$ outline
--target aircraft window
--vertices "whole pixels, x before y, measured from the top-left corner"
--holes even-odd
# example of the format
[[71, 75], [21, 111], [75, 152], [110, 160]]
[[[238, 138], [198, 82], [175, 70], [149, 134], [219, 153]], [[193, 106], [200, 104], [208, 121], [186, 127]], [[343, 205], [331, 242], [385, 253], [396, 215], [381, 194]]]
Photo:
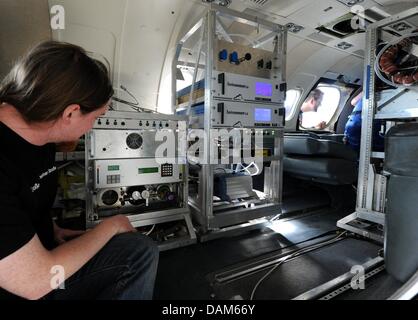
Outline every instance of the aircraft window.
[[327, 128], [339, 105], [341, 97], [341, 92], [339, 88], [333, 86], [320, 84], [319, 86], [310, 93], [305, 101], [302, 105], [300, 115], [301, 119], [301, 129], [310, 129], [323, 130]]
[[286, 112], [286, 121], [290, 120], [293, 117], [295, 110], [296, 107], [301, 95], [301, 90], [299, 89], [292, 89], [287, 91], [286, 96], [285, 106]]

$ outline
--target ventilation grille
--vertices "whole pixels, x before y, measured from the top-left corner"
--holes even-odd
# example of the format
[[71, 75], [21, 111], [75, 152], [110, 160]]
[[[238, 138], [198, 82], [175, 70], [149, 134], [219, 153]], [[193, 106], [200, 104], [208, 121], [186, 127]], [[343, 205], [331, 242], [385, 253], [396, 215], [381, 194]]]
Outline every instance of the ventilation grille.
[[353, 47], [353, 45], [347, 42], [341, 42], [337, 44], [336, 47], [343, 50], [346, 50], [352, 47]]
[[269, 1], [270, 0], [248, 0], [248, 1], [257, 5], [261, 7], [262, 6], [266, 5]]
[[409, 29], [410, 29], [414, 28], [406, 22], [402, 21], [395, 24], [390, 26], [390, 27], [396, 31], [400, 32], [405, 31]]
[[142, 147], [143, 141], [142, 136], [136, 133], [132, 133], [127, 137], [126, 142], [127, 146], [131, 149], [136, 150]]

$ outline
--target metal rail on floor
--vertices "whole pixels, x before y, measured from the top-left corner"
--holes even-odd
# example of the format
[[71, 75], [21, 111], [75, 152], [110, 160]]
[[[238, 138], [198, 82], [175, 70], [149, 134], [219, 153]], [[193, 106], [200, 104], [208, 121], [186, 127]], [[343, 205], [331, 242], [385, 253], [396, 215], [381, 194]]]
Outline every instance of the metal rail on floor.
[[[216, 282], [219, 283], [229, 282], [239, 278], [247, 276], [254, 273], [265, 269], [274, 267], [279, 264], [290, 261], [304, 254], [314, 251], [342, 240], [346, 239], [346, 237], [339, 238], [332, 238], [325, 241], [323, 240], [316, 243], [307, 245], [306, 247], [298, 248], [289, 252], [279, 254], [278, 257], [275, 258], [271, 256], [266, 258], [262, 258], [257, 261], [254, 261], [246, 265], [241, 266], [238, 268], [224, 272], [218, 274], [214, 276]], [[324, 242], [323, 246], [320, 245]]]
[[[312, 300], [316, 299], [325, 300], [329, 300], [351, 289], [351, 281], [356, 275], [350, 269], [350, 271], [328, 282], [321, 285], [298, 296], [291, 300]], [[384, 259], [381, 257], [376, 257], [361, 266], [364, 271], [371, 270], [371, 271], [364, 275], [364, 280], [369, 278], [384, 270], [384, 266], [380, 265], [384, 263]], [[348, 285], [347, 282], [350, 282]]]

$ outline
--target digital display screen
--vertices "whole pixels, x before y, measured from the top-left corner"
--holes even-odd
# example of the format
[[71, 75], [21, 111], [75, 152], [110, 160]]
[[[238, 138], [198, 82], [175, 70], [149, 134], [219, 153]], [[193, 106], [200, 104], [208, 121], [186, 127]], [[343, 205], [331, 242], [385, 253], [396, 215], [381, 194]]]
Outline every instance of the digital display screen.
[[256, 82], [256, 96], [271, 97], [272, 97], [273, 93], [273, 85], [270, 83]]
[[272, 120], [272, 110], [270, 109], [255, 108], [254, 114], [255, 122], [271, 122]]
[[118, 171], [120, 170], [120, 166], [118, 165], [111, 165], [113, 166], [108, 166], [108, 171]]
[[155, 168], [139, 168], [138, 171], [139, 174], [148, 174], [157, 173], [159, 172], [159, 168], [157, 167], [153, 167]]

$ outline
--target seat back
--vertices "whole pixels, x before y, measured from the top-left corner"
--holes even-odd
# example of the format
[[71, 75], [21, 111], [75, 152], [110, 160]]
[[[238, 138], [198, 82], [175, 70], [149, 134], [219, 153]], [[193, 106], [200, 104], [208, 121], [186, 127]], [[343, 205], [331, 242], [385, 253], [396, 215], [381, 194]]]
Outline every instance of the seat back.
[[348, 146], [339, 141], [342, 135], [327, 134], [322, 136], [314, 133], [305, 132], [307, 133], [301, 133], [285, 134], [284, 141], [284, 163], [283, 167], [285, 172], [295, 177], [332, 185], [348, 185], [354, 183], [357, 178], [357, 153]]
[[[344, 144], [333, 139], [332, 135], [327, 135], [322, 138], [320, 136], [314, 137], [308, 134], [286, 134], [284, 138], [284, 153], [290, 155], [300, 155], [316, 157], [323, 157], [340, 159], [344, 159], [350, 161], [357, 161], [357, 155], [355, 151]], [[335, 138], [341, 139], [340, 134]]]
[[[335, 133], [340, 134], [344, 134], [347, 122], [348, 122], [349, 118], [353, 111], [354, 107], [351, 103], [353, 98], [349, 98], [342, 110], [335, 127]], [[355, 97], [362, 92], [362, 87], [361, 87], [354, 92], [351, 97]]]

